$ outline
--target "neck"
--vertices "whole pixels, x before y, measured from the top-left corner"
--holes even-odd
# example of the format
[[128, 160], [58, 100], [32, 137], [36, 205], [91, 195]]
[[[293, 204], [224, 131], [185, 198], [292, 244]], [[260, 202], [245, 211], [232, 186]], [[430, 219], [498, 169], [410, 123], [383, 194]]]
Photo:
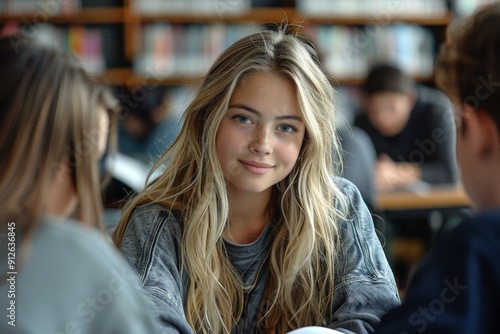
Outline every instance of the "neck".
[[224, 238], [229, 241], [239, 244], [245, 244], [250, 243], [258, 239], [264, 229], [270, 221], [269, 203], [271, 199], [272, 189], [267, 189], [269, 190], [262, 193], [256, 194], [247, 193], [229, 192], [230, 215], [228, 227], [224, 233]]

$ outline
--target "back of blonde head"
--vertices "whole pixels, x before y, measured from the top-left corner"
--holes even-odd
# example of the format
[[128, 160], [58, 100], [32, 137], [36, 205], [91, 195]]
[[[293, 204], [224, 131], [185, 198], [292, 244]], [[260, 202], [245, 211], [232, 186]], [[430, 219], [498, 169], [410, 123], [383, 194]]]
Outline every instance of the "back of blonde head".
[[62, 173], [71, 173], [77, 195], [79, 206], [76, 216], [86, 225], [102, 228], [101, 216], [102, 208], [99, 183], [98, 158], [99, 132], [97, 106], [99, 102], [106, 107], [111, 98], [106, 99], [103, 91], [90, 79], [81, 66], [70, 54], [51, 46], [45, 45], [18, 35], [13, 35], [0, 39], [0, 105], [2, 109], [0, 116], [1, 129], [0, 134], [0, 203], [2, 203], [1, 222], [14, 221], [19, 229], [29, 233], [46, 209], [49, 186]]
[[286, 33], [283, 27], [277, 31], [264, 31], [243, 38], [228, 48], [211, 67], [194, 99], [185, 112], [184, 123], [178, 138], [153, 168], [160, 169], [166, 166], [159, 177], [148, 185], [145, 190], [129, 203], [114, 236], [118, 247], [135, 207], [154, 202], [162, 204], [183, 219], [182, 264], [190, 282], [187, 299], [185, 303], [187, 320], [197, 333], [229, 333], [242, 315], [244, 295], [241, 284], [231, 265], [223, 248], [222, 235], [227, 225], [230, 210], [223, 173], [218, 159], [215, 144], [217, 129], [228, 108], [229, 101], [236, 87], [242, 78], [253, 72], [274, 72], [293, 82], [306, 130], [304, 141], [297, 164], [289, 175], [274, 188], [274, 199], [269, 208], [279, 219], [275, 225], [275, 235], [270, 256], [268, 282], [260, 311], [261, 320], [257, 325], [262, 330], [280, 332], [308, 325], [324, 323], [329, 314], [333, 293], [334, 267], [338, 234], [335, 222], [342, 218], [345, 212], [345, 200], [334, 181], [335, 166], [340, 165], [339, 152], [334, 124], [333, 90], [319, 63], [313, 45], [301, 37]]

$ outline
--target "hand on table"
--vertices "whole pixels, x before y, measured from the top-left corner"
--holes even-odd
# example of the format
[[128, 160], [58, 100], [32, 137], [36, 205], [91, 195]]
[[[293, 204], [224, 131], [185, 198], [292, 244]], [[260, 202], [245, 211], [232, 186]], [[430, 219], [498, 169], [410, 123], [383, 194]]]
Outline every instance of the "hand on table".
[[393, 190], [397, 187], [409, 185], [414, 183], [420, 179], [421, 175], [420, 169], [417, 165], [405, 162], [395, 162], [388, 156], [384, 154], [381, 154], [376, 163], [374, 174], [374, 181], [377, 191], [388, 191]]

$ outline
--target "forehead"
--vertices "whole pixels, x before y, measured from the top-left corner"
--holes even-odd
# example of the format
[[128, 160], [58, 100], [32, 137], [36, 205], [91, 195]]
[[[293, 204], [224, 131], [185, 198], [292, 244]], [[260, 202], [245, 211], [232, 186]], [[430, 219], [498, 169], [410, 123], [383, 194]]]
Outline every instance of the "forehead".
[[295, 85], [292, 80], [285, 77], [274, 72], [254, 72], [242, 78], [234, 91], [230, 101], [230, 105], [236, 103], [242, 103], [247, 104], [256, 110], [267, 111], [273, 111], [279, 113], [288, 113], [299, 114], [299, 109]]

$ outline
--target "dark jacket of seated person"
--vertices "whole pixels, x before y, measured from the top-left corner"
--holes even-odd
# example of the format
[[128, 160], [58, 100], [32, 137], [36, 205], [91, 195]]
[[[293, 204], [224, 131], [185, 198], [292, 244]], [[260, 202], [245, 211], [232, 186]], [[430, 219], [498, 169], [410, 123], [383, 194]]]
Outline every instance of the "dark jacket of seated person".
[[419, 181], [423, 181], [430, 184], [449, 184], [457, 182], [457, 173], [454, 150], [455, 144], [455, 130], [452, 105], [446, 96], [437, 90], [420, 85], [415, 85], [397, 68], [387, 65], [382, 65], [373, 68], [368, 76], [364, 87], [365, 103], [366, 108], [360, 112], [354, 124], [366, 132], [372, 140], [378, 159], [375, 169], [375, 184], [378, 190], [385, 190], [400, 186], [407, 186]]
[[376, 334], [389, 333], [496, 333], [500, 327], [500, 318], [498, 314], [500, 307], [500, 268], [498, 264], [498, 254], [500, 254], [500, 210], [482, 213], [462, 223], [443, 238], [421, 262], [408, 288], [403, 306], [390, 312], [384, 318]]

